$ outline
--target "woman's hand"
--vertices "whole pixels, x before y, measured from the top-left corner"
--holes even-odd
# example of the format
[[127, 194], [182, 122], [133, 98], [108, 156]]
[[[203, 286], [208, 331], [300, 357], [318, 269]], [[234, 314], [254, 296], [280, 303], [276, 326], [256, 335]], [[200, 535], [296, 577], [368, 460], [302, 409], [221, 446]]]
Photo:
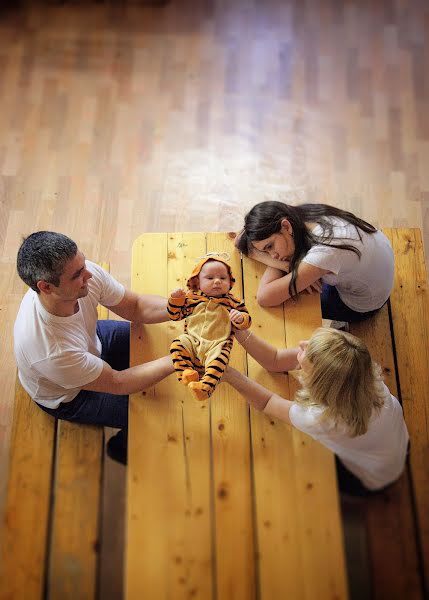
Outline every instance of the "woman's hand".
[[229, 313], [229, 317], [231, 322], [235, 325], [241, 324], [244, 320], [244, 318], [240, 311], [236, 310], [237, 309], [232, 309]]

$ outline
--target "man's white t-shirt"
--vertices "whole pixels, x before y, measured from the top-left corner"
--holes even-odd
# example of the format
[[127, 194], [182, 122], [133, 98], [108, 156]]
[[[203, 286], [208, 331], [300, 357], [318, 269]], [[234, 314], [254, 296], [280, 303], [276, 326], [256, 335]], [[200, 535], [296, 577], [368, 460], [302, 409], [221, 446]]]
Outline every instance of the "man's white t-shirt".
[[[357, 312], [366, 312], [378, 309], [385, 303], [389, 296], [393, 286], [394, 268], [394, 254], [388, 238], [380, 231], [370, 234], [359, 229], [359, 235], [354, 225], [335, 217], [327, 217], [333, 224], [333, 239], [328, 246], [316, 245], [311, 248], [302, 260], [307, 263], [331, 272], [322, 277], [322, 282], [336, 287], [341, 299], [348, 307]], [[355, 247], [362, 253], [360, 258], [355, 252], [334, 247], [340, 244], [347, 244]], [[313, 230], [313, 235], [322, 236], [324, 230], [318, 224]]]
[[18, 369], [19, 378], [24, 388], [37, 403], [49, 408], [57, 408], [61, 402], [69, 402], [78, 394], [82, 387], [98, 378], [103, 368], [103, 362], [101, 358], [101, 343], [96, 333], [97, 315], [97, 305], [115, 306], [122, 300], [126, 288], [95, 263], [86, 260], [86, 267], [93, 275], [88, 281], [88, 293], [86, 297], [78, 299], [79, 311], [71, 316], [63, 317], [50, 314], [42, 305], [38, 294], [31, 289], [27, 291], [21, 303], [14, 327], [14, 348]]
[[370, 420], [367, 432], [359, 437], [351, 437], [344, 428], [336, 428], [334, 424], [326, 420], [319, 420], [325, 410], [321, 407], [308, 407], [295, 402], [290, 409], [289, 416], [293, 426], [314, 438], [334, 452], [339, 458], [347, 469], [355, 475], [368, 489], [373, 490], [382, 488], [396, 480], [401, 474], [404, 468], [407, 452], [409, 437], [401, 406], [397, 399], [389, 392], [388, 388], [384, 386], [385, 395], [384, 404], [380, 411], [373, 414]]

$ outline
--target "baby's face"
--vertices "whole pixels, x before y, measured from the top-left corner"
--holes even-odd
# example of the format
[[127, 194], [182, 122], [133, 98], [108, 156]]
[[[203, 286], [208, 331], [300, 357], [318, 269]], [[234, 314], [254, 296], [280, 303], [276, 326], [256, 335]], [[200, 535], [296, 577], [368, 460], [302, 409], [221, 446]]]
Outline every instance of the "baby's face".
[[210, 296], [218, 297], [228, 293], [230, 288], [230, 279], [227, 267], [223, 263], [216, 261], [209, 261], [203, 265], [199, 275], [199, 287], [201, 291]]

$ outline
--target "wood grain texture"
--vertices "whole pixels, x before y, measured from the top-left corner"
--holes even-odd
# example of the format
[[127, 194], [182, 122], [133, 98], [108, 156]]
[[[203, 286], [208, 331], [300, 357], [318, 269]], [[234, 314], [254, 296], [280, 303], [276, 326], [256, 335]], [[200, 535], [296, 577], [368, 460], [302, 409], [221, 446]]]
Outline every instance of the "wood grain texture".
[[[47, 548], [51, 493], [51, 475], [54, 451], [55, 420], [39, 409], [17, 381], [14, 406], [15, 414], [11, 442], [11, 457], [7, 496], [2, 531], [2, 558], [0, 564], [2, 584], [0, 590], [0, 599], [5, 600], [14, 600], [19, 597], [42, 598], [44, 589], [45, 559]], [[36, 421], [38, 426], [32, 426]]]
[[[196, 402], [173, 376], [143, 394], [133, 395], [130, 407], [126, 584], [126, 597], [137, 598], [144, 594], [164, 598], [173, 597], [254, 598], [279, 598], [290, 594], [297, 598], [313, 598], [316, 591], [320, 598], [347, 598], [339, 507], [332, 456], [318, 444], [261, 415], [250, 415], [245, 401], [227, 385], [221, 384], [209, 402]], [[228, 234], [144, 234], [135, 241], [133, 255], [134, 289], [155, 292], [183, 286], [198, 258], [206, 251], [229, 252], [236, 282], [233, 293], [244, 297], [250, 311], [255, 308], [254, 328], [258, 331], [280, 319], [275, 327], [280, 345], [285, 341], [283, 310], [269, 311], [256, 310], [254, 287], [261, 268], [251, 261], [245, 261], [243, 281], [240, 259]], [[132, 345], [132, 363], [158, 356], [167, 339], [171, 340], [184, 323], [168, 323], [136, 330]], [[296, 345], [300, 320], [306, 322], [307, 334], [322, 320], [317, 296], [302, 299], [287, 317], [286, 333]], [[245, 364], [243, 349], [236, 342], [230, 364], [243, 371]], [[269, 386], [272, 382], [270, 375], [259, 370], [256, 374]], [[279, 393], [284, 393], [285, 376], [278, 376]], [[315, 573], [310, 582], [304, 575], [309, 568]]]
[[429, 407], [426, 387], [429, 380], [429, 304], [427, 279], [420, 229], [404, 229], [402, 230], [385, 230], [392, 243], [395, 253], [395, 283], [390, 302], [392, 313], [401, 396], [404, 413], [411, 440], [410, 453], [410, 462], [417, 513], [418, 530], [426, 582], [429, 581], [429, 473], [428, 464], [429, 442]]
[[[411, 482], [408, 467], [401, 478], [391, 487], [379, 495], [365, 499], [363, 503], [366, 519], [372, 591], [373, 598], [401, 598], [418, 599], [423, 598], [420, 574], [420, 558], [416, 539]], [[383, 379], [393, 395], [398, 396], [395, 365], [392, 344], [388, 305], [386, 304], [375, 317], [363, 322], [350, 325], [350, 332], [363, 340], [367, 346], [374, 361], [381, 366]]]
[[102, 462], [104, 449], [103, 442], [103, 427], [85, 426], [60, 420], [58, 424], [56, 457], [54, 479], [51, 531], [51, 538], [49, 550], [49, 562], [48, 589], [49, 597], [69, 599], [80, 598], [90, 600], [95, 597], [97, 582], [97, 564], [99, 552], [99, 529]]

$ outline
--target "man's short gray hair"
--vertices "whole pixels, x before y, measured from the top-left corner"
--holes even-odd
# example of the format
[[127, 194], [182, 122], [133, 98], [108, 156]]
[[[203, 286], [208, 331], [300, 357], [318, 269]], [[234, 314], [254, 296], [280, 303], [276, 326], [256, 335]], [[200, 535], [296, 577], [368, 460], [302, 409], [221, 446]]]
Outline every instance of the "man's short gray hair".
[[59, 285], [61, 276], [64, 270], [65, 264], [71, 259], [75, 257], [78, 249], [76, 243], [68, 237], [59, 233], [48, 231], [40, 231], [32, 234], [23, 240], [17, 256], [17, 270], [20, 277], [28, 286], [38, 293], [40, 292], [37, 286], [37, 282], [42, 280], [55, 286]]

